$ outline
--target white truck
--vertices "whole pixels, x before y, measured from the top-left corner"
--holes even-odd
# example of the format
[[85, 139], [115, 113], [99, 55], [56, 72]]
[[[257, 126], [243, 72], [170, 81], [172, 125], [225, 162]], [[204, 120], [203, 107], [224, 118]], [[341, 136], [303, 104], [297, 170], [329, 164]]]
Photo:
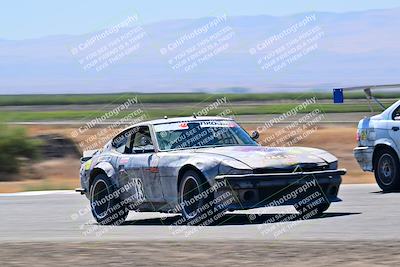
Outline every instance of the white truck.
[[[358, 125], [357, 135], [358, 145], [354, 150], [354, 155], [359, 164], [364, 171], [369, 171], [374, 172], [376, 180], [381, 189], [386, 192], [400, 191], [400, 111], [400, 100], [399, 100], [381, 113], [371, 117], [367, 117], [361, 120]], [[371, 97], [370, 90], [368, 95]], [[377, 100], [372, 97], [371, 99]]]

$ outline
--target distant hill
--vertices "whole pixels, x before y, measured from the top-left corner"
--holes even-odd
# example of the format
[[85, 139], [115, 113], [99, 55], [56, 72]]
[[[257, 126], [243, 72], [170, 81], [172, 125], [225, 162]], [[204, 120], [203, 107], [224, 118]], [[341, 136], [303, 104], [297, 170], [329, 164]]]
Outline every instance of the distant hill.
[[[217, 25], [209, 28], [207, 34], [199, 34], [190, 39], [186, 37], [217, 18], [184, 19], [141, 25], [145, 33], [139, 47], [131, 53], [101, 71], [97, 72], [94, 68], [85, 71], [78, 61], [97, 49], [114, 41], [116, 37], [126, 35], [138, 26], [133, 25], [103, 39], [73, 56], [70, 50], [91, 39], [104, 31], [76, 36], [63, 35], [16, 41], [0, 39], [0, 94], [39, 93], [91, 93], [134, 92], [183, 92], [188, 91], [211, 92], [252, 92], [295, 91], [307, 89], [323, 89], [341, 86], [396, 83], [400, 82], [400, 56], [399, 41], [400, 9], [342, 13], [307, 13], [281, 17], [263, 16], [246, 16], [228, 17]], [[263, 70], [257, 61], [283, 45], [294, 42], [316, 26], [323, 35], [312, 44], [318, 45], [315, 49], [278, 71], [272, 69]], [[226, 42], [228, 46], [220, 51], [213, 57], [205, 59], [189, 72], [182, 68], [174, 70], [168, 61], [193, 46], [220, 32], [224, 27], [228, 27], [232, 37]], [[316, 18], [297, 30], [274, 42], [266, 48], [257, 50], [269, 37], [279, 34], [310, 17]], [[168, 43], [172, 47], [181, 41], [179, 47], [168, 50]], [[167, 49], [167, 55], [160, 53], [161, 49]], [[256, 49], [255, 56], [248, 51]]]

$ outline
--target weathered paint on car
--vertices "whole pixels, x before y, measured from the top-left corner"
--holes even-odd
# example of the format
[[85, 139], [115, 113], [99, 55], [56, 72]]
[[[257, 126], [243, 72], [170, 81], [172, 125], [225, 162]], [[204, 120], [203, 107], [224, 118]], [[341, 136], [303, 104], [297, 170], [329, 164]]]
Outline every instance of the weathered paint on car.
[[[88, 153], [89, 157], [83, 159], [80, 175], [82, 190], [88, 198], [92, 181], [98, 173], [105, 173], [116, 189], [133, 182], [137, 185], [122, 194], [122, 198], [130, 198], [135, 208], [141, 211], [155, 211], [168, 212], [179, 204], [179, 181], [186, 170], [193, 170], [202, 175], [210, 186], [215, 185], [217, 181], [225, 181], [225, 186], [220, 186], [214, 194], [218, 196], [227, 191], [234, 193], [236, 202], [230, 204], [227, 210], [254, 208], [264, 206], [278, 197], [277, 193], [290, 186], [301, 186], [314, 179], [317, 183], [315, 187], [321, 189], [329, 202], [341, 201], [337, 196], [341, 180], [341, 175], [345, 174], [346, 170], [338, 170], [337, 158], [324, 150], [301, 147], [284, 148], [268, 147], [263, 147], [259, 145], [208, 147], [204, 147], [161, 151], [155, 137], [154, 126], [165, 123], [203, 121], [226, 121], [234, 123], [232, 119], [216, 117], [185, 117], [181, 118], [166, 119], [144, 122], [125, 129], [120, 135], [138, 127], [149, 127], [153, 146], [150, 150], [133, 150], [137, 153], [124, 153], [123, 148], [119, 151], [111, 144], [118, 136], [109, 142], [99, 151]], [[132, 199], [132, 195], [138, 195], [137, 190], [142, 190], [140, 199]], [[301, 199], [298, 197], [284, 204], [293, 204]], [[246, 199], [246, 192], [252, 192], [250, 199]]]

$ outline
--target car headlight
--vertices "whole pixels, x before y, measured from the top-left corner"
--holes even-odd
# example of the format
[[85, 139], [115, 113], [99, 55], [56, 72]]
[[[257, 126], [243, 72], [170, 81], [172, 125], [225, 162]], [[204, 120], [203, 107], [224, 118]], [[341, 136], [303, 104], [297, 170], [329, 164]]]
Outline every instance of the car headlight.
[[249, 174], [253, 173], [252, 169], [247, 165], [239, 161], [235, 160], [231, 160], [227, 159], [222, 161], [219, 166], [219, 174], [231, 174], [235, 175], [240, 174]]
[[338, 161], [333, 161], [335, 162], [330, 162], [328, 166], [328, 169], [331, 170], [336, 170], [338, 167]]

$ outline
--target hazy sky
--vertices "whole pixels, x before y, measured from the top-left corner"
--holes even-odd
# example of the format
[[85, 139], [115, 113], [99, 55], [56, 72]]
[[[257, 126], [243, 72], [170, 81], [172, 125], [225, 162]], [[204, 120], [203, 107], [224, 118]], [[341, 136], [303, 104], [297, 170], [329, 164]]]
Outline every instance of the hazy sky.
[[104, 0], [66, 0], [62, 1], [48, 0], [11, 0], [1, 2], [0, 13], [0, 38], [7, 39], [25, 39], [57, 34], [81, 34], [102, 29], [121, 21], [130, 15], [137, 14], [141, 22], [146, 23], [169, 19], [194, 18], [217, 15], [225, 12], [228, 16], [243, 15], [258, 15], [262, 14], [278, 16], [309, 11], [320, 11], [343, 12], [372, 9], [378, 9], [400, 7], [400, 1], [396, 0], [334, 0], [330, 1], [322, 0], [259, 0], [203, 0], [199, 1], [177, 0], [161, 0], [157, 1], [147, 0], [120, 0], [116, 1]]

